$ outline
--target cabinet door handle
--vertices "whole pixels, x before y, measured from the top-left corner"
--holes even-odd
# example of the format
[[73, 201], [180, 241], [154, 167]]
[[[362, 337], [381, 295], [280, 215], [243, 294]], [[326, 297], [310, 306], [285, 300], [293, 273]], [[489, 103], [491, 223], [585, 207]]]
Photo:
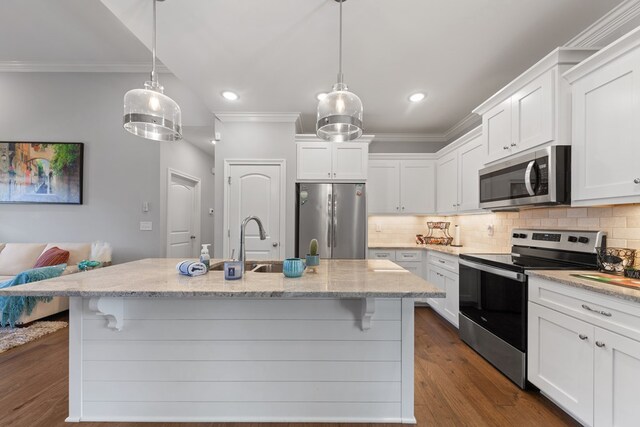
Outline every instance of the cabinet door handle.
[[404, 210], [405, 210], [405, 207], [403, 205], [401, 209]]
[[601, 347], [599, 348], [603, 348], [605, 347], [605, 343], [600, 341], [596, 341], [596, 346]]
[[333, 176], [336, 177], [336, 173], [334, 171]]
[[590, 311], [607, 317], [611, 317], [612, 315], [611, 313], [595, 309], [592, 308], [585, 304], [582, 304], [582, 308], [588, 311]]
[[446, 261], [442, 260], [438, 260], [438, 262], [442, 264], [446, 264]]
[[510, 145], [511, 147], [515, 147], [518, 145], [515, 143], [511, 143]]
[[640, 178], [635, 178], [634, 180], [634, 184], [640, 184]]
[[399, 207], [396, 207], [396, 210], [399, 210]]
[[331, 177], [331, 172], [329, 172], [327, 173], [328, 177]]
[[579, 338], [584, 341], [587, 340], [588, 340], [588, 336], [583, 334], [579, 334]]
[[503, 146], [503, 150], [508, 150], [509, 148], [509, 146]]

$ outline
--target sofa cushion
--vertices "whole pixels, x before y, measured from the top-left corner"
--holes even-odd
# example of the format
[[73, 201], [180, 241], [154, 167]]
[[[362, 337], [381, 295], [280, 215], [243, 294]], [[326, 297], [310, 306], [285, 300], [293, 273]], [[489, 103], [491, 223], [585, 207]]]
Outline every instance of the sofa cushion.
[[45, 248], [43, 252], [54, 247], [57, 247], [64, 250], [69, 251], [70, 254], [67, 263], [69, 265], [76, 265], [83, 260], [90, 259], [91, 253], [91, 243], [48, 243]]
[[23, 271], [33, 268], [38, 258], [42, 253], [46, 246], [45, 244], [33, 243], [7, 243], [0, 254], [0, 276], [13, 276]]
[[57, 247], [53, 247], [44, 251], [37, 260], [34, 266], [34, 268], [44, 267], [49, 266], [54, 266], [67, 263], [70, 255], [70, 252]]

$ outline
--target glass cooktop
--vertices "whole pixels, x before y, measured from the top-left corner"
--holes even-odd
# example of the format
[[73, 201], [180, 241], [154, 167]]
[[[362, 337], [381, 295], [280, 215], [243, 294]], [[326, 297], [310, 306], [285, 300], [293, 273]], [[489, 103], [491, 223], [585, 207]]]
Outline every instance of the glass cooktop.
[[524, 272], [524, 270], [554, 270], [589, 269], [584, 265], [571, 262], [564, 260], [533, 257], [524, 255], [512, 254], [489, 253], [487, 254], [461, 254], [460, 258], [466, 260], [507, 270], [519, 272]]

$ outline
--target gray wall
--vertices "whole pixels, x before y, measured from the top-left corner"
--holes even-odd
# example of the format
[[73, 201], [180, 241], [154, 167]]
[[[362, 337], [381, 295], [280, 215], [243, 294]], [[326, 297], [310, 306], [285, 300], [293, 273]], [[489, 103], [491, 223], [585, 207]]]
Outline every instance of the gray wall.
[[[213, 144], [210, 152], [206, 152], [186, 141], [176, 144], [162, 144], [160, 156], [160, 207], [162, 230], [166, 229], [166, 212], [168, 173], [169, 168], [179, 171], [200, 179], [201, 183], [201, 244], [211, 244], [210, 252], [213, 248], [214, 240], [214, 216], [209, 214], [209, 208], [214, 208], [215, 201], [214, 192], [215, 181], [212, 171], [214, 167]], [[163, 255], [166, 255], [166, 233], [163, 233]]]
[[414, 142], [382, 141], [376, 140], [374, 137], [374, 141], [369, 145], [369, 153], [434, 153], [448, 144], [446, 142]]
[[[224, 228], [223, 214], [224, 192], [224, 159], [285, 159], [287, 172], [286, 177], [286, 225], [285, 253], [287, 257], [294, 255], [295, 226], [295, 189], [296, 165], [295, 123], [237, 122], [221, 122], [216, 119], [215, 130], [221, 133], [221, 140], [216, 145], [215, 160], [216, 168], [215, 183], [216, 205], [215, 230], [216, 236], [223, 236]], [[216, 239], [214, 250], [216, 257], [228, 256], [223, 249], [223, 238]]]
[[[114, 263], [142, 258], [162, 256], [163, 234], [160, 225], [160, 143], [146, 140], [128, 134], [122, 127], [122, 107], [124, 92], [142, 85], [149, 76], [145, 74], [105, 73], [0, 73], [0, 141], [14, 141], [85, 142], [84, 179], [84, 204], [79, 206], [69, 205], [0, 205], [0, 241], [17, 242], [87, 242], [102, 240], [110, 242], [114, 249]], [[211, 116], [194, 94], [171, 75], [161, 75], [160, 80], [166, 89], [166, 93], [180, 103], [186, 124], [211, 120]], [[153, 221], [153, 231], [147, 232], [139, 231], [139, 224], [142, 220]], [[151, 212], [142, 213], [142, 201], [150, 202]]]

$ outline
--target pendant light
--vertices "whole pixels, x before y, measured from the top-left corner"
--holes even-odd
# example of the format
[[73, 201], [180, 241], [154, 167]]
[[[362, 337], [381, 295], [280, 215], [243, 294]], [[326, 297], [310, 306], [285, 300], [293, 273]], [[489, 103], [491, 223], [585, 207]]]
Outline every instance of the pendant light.
[[151, 81], [146, 81], [143, 89], [133, 89], [127, 92], [124, 97], [124, 111], [123, 126], [129, 133], [148, 139], [158, 141], [177, 141], [182, 139], [181, 128], [181, 111], [179, 105], [169, 97], [163, 94], [164, 88], [159, 84], [156, 69], [156, 2], [161, 0], [153, 0], [152, 59]]
[[343, 83], [342, 62], [342, 3], [347, 0], [334, 0], [340, 4], [339, 56], [339, 70], [337, 78], [337, 83], [333, 86], [333, 90], [325, 97], [319, 101], [317, 112], [317, 124], [316, 128], [318, 137], [328, 141], [339, 142], [355, 140], [363, 134], [363, 106], [359, 97], [354, 93], [349, 91], [347, 85]]

